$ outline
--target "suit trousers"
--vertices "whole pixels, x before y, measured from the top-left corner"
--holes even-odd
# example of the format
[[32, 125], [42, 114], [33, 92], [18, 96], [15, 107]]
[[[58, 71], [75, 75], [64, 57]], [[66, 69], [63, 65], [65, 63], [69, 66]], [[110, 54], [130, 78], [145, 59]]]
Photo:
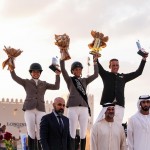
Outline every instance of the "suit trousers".
[[33, 109], [31, 110], [26, 110], [24, 114], [24, 116], [27, 128], [27, 132], [29, 136], [33, 139], [37, 138], [37, 140], [40, 140], [40, 136], [39, 133], [41, 118], [47, 113], [37, 110], [38, 109]]

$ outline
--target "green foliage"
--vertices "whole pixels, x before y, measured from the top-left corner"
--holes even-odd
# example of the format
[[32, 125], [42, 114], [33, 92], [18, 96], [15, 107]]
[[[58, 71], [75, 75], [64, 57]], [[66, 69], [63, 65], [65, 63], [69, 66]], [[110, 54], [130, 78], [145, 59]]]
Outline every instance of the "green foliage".
[[4, 143], [7, 150], [14, 150], [13, 143], [12, 144], [12, 139], [8, 140], [4, 140]]

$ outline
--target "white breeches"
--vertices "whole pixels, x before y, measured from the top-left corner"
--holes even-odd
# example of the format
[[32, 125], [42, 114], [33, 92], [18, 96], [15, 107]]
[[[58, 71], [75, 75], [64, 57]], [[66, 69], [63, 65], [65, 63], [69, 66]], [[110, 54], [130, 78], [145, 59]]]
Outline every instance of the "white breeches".
[[37, 140], [40, 140], [40, 136], [39, 133], [41, 118], [47, 113], [40, 111], [36, 110], [38, 109], [33, 109], [31, 110], [26, 110], [24, 114], [24, 118], [26, 123], [27, 128], [27, 132], [29, 136], [33, 139], [35, 139], [36, 136]]
[[121, 124], [122, 124], [123, 119], [124, 115], [124, 107], [117, 105], [115, 105], [115, 115], [114, 120]]
[[88, 113], [88, 109], [87, 107], [83, 107], [77, 106], [75, 107], [69, 107], [68, 110], [68, 115], [70, 127], [70, 134], [72, 138], [75, 138], [76, 134], [76, 130], [79, 122], [80, 130], [80, 138], [83, 139], [86, 137], [86, 134], [88, 122], [89, 115]]

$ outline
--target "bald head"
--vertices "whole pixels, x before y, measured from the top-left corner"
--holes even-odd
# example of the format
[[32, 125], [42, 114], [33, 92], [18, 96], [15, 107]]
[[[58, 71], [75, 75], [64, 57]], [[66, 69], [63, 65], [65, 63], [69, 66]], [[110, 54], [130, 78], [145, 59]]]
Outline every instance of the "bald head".
[[65, 100], [61, 97], [57, 97], [54, 99], [54, 103], [59, 103], [60, 102], [65, 103]]
[[65, 105], [65, 100], [64, 99], [60, 97], [56, 97], [54, 100], [53, 106], [54, 108], [54, 110], [57, 114], [62, 115], [64, 113]]

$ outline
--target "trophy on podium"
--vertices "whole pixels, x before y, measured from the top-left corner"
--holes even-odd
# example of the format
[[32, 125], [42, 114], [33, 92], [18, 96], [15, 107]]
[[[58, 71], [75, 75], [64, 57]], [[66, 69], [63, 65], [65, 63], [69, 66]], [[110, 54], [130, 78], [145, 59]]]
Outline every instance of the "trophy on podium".
[[58, 61], [58, 57], [57, 56], [52, 58], [52, 63], [49, 67], [51, 70], [55, 72], [56, 70], [60, 72], [62, 71], [59, 69]]
[[60, 35], [56, 35], [55, 33], [55, 41], [56, 39], [55, 45], [57, 45], [60, 49], [61, 56], [61, 60], [67, 60], [71, 59], [71, 58], [68, 52], [70, 40], [69, 36], [66, 34]]
[[138, 48], [138, 52], [137, 53], [143, 57], [146, 57], [149, 53], [145, 51], [145, 49], [141, 47], [139, 40], [136, 42], [136, 44]]
[[88, 47], [91, 49], [90, 54], [94, 55], [98, 55], [98, 57], [101, 57], [101, 54], [98, 52], [100, 51], [107, 46], [106, 43], [108, 40], [109, 39], [108, 36], [104, 36], [104, 34], [99, 32], [93, 31], [92, 29], [91, 34], [94, 39], [92, 43], [88, 44]]

